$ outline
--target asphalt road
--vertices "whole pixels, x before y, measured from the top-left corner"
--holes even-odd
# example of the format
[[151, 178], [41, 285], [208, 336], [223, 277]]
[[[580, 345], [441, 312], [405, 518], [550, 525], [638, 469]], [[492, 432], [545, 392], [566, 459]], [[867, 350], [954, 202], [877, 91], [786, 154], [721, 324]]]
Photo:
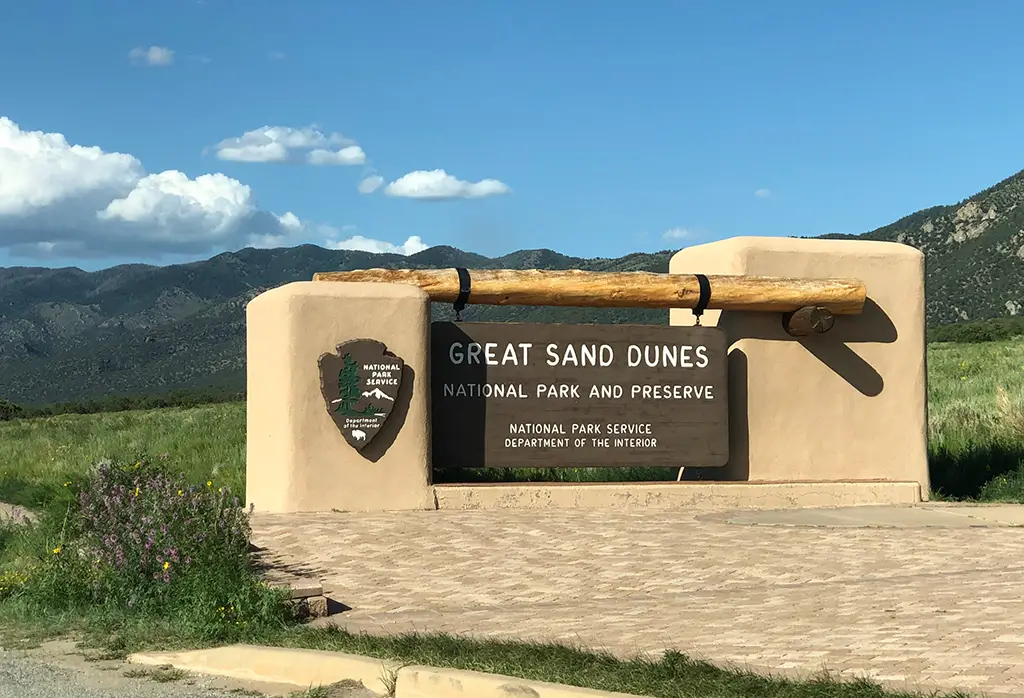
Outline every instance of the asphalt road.
[[203, 686], [200, 681], [190, 686], [184, 680], [159, 684], [149, 678], [127, 678], [122, 673], [131, 667], [99, 668], [72, 668], [19, 652], [0, 651], [0, 698], [137, 698], [142, 695], [151, 698], [239, 698], [240, 694]]
[[[173, 681], [158, 682], [153, 680], [150, 669], [115, 660], [92, 660], [71, 641], [55, 641], [30, 649], [0, 649], [0, 698], [158, 698], [242, 698], [262, 696], [291, 696], [297, 691], [291, 687], [185, 674]], [[318, 698], [381, 698], [359, 684], [352, 686], [335, 686], [327, 694], [317, 693]], [[306, 696], [306, 692], [298, 692], [298, 696]]]

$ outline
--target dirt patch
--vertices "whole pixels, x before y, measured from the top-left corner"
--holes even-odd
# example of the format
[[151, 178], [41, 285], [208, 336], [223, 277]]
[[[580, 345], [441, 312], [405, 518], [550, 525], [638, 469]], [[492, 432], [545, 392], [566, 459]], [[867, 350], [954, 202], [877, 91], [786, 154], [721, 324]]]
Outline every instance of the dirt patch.
[[35, 514], [23, 507], [2, 502], [0, 502], [0, 523], [14, 522], [12, 523], [23, 523], [34, 522], [37, 518]]

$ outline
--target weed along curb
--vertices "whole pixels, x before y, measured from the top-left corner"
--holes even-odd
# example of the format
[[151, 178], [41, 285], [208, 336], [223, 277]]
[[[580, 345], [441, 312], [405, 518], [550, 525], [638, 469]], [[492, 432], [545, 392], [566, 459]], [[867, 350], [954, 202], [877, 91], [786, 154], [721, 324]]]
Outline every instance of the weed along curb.
[[247, 645], [233, 645], [212, 649], [178, 652], [137, 653], [129, 656], [129, 663], [148, 666], [171, 666], [180, 670], [235, 679], [285, 685], [305, 689], [348, 681], [357, 681], [373, 692], [398, 698], [506, 698], [513, 695], [534, 698], [638, 698], [632, 694], [617, 693], [472, 671], [419, 666], [403, 666], [397, 662], [356, 655], [315, 650], [266, 647]]
[[398, 670], [395, 698], [508, 698], [513, 695], [528, 698], [638, 698], [630, 694], [616, 693], [572, 686], [535, 681], [479, 672], [418, 666], [408, 666]]

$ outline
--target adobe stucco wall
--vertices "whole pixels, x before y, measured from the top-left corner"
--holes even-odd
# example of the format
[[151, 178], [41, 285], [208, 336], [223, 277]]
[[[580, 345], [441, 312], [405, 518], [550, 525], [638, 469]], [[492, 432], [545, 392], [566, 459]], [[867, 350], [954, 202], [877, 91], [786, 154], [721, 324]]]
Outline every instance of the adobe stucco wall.
[[[397, 284], [297, 282], [267, 291], [249, 302], [247, 309], [247, 433], [246, 501], [262, 512], [373, 511], [435, 508], [430, 476], [428, 399], [429, 297], [418, 287]], [[348, 444], [331, 418], [321, 393], [318, 360], [322, 354], [334, 352], [338, 344], [355, 339], [377, 339], [406, 363], [394, 410], [374, 439], [360, 452]]]
[[[738, 274], [822, 278], [857, 278], [865, 282], [869, 299], [862, 316], [837, 316], [833, 330], [826, 334], [796, 340], [783, 331], [780, 314], [706, 311], [702, 324], [723, 327], [730, 341], [729, 374], [731, 460], [725, 467], [685, 473], [687, 478], [751, 481], [830, 481], [877, 480], [919, 482], [924, 499], [928, 492], [924, 288], [924, 258], [920, 251], [902, 244], [867, 241], [739, 237], [680, 250], [670, 261], [671, 273]], [[669, 317], [672, 325], [692, 325], [694, 320], [690, 310], [672, 310]]]

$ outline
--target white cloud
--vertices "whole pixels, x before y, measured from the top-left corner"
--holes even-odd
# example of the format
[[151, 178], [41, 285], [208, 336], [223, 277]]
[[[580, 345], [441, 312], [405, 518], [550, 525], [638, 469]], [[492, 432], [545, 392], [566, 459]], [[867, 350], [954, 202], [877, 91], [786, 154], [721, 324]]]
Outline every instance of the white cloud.
[[754, 193], [755, 197], [764, 199], [769, 198], [772, 194], [771, 190], [767, 188], [758, 188]]
[[129, 53], [129, 58], [132, 63], [137, 65], [160, 66], [167, 66], [173, 64], [175, 52], [170, 48], [158, 46], [151, 46], [149, 47], [137, 47], [132, 49]]
[[218, 159], [227, 161], [246, 162], [285, 162], [289, 156], [288, 149], [282, 144], [274, 142], [220, 147], [217, 152]]
[[307, 162], [314, 165], [352, 165], [365, 163], [366, 159], [365, 153], [361, 147], [357, 145], [351, 145], [335, 151], [323, 149], [314, 149], [307, 154]]
[[247, 242], [267, 236], [290, 237], [302, 231], [303, 225], [291, 212], [280, 217], [259, 208], [250, 187], [221, 173], [201, 175], [193, 179], [175, 169], [148, 175], [139, 160], [129, 154], [104, 152], [100, 147], [69, 144], [62, 134], [25, 131], [7, 117], [0, 117], [0, 247], [9, 248], [14, 254], [35, 255], [95, 256], [114, 253], [158, 256], [164, 253], [194, 253]]
[[419, 236], [410, 236], [402, 245], [397, 245], [384, 241], [364, 237], [359, 234], [340, 241], [328, 239], [325, 244], [329, 249], [362, 251], [376, 253], [385, 253], [398, 254], [406, 256], [420, 252], [429, 248]]
[[379, 189], [384, 183], [384, 178], [377, 175], [371, 175], [360, 181], [357, 188], [360, 193], [365, 194], [371, 194]]
[[[355, 141], [337, 133], [326, 134], [313, 127], [300, 128], [264, 126], [245, 133], [241, 136], [225, 139], [216, 145], [216, 156], [222, 160], [242, 162], [283, 162], [291, 160], [295, 151], [313, 151], [308, 154], [308, 161], [314, 164], [360, 164], [365, 161], [365, 154]], [[340, 149], [333, 152], [328, 149], [329, 145]]]
[[387, 196], [428, 200], [444, 200], [460, 198], [479, 198], [510, 193], [511, 189], [503, 182], [493, 179], [484, 179], [477, 182], [461, 181], [441, 168], [429, 171], [413, 171], [388, 184], [384, 191]]
[[203, 237], [219, 236], [242, 218], [256, 211], [251, 189], [237, 181], [222, 174], [207, 174], [191, 179], [182, 172], [171, 170], [142, 177], [127, 195], [113, 200], [102, 210], [97, 212], [98, 218], [105, 221], [121, 221], [145, 226], [156, 235], [166, 232], [179, 242], [185, 237]]
[[686, 239], [694, 236], [695, 232], [689, 229], [678, 227], [674, 227], [665, 232], [662, 237], [666, 240], [675, 240]]
[[303, 224], [297, 216], [291, 212], [287, 212], [282, 216], [278, 217], [278, 220], [284, 229], [291, 231], [297, 231], [303, 228]]

